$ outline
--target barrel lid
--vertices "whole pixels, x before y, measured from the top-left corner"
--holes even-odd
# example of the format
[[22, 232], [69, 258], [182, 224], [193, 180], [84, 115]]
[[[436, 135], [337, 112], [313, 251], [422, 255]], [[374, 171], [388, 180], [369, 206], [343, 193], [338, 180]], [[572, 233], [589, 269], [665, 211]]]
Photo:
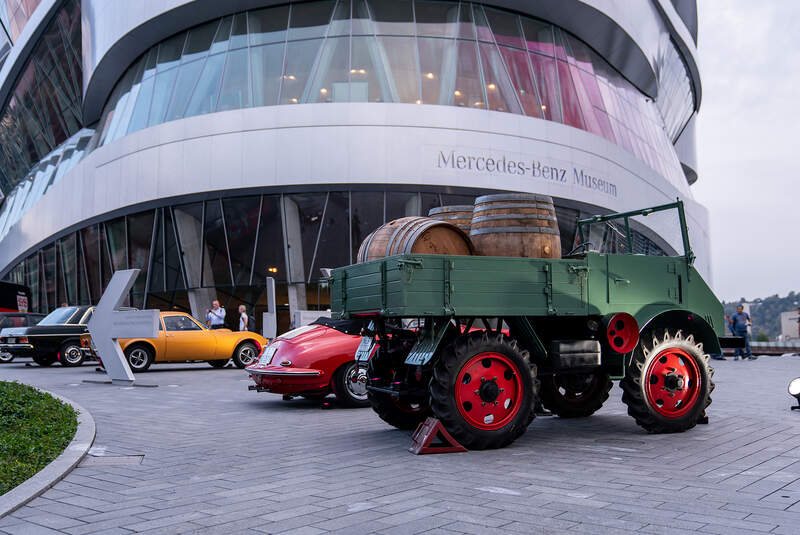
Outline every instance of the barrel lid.
[[527, 202], [534, 201], [553, 203], [551, 196], [528, 193], [506, 193], [504, 194], [496, 194], [480, 196], [475, 201], [475, 205], [488, 202], [527, 201]]
[[445, 206], [433, 208], [429, 211], [429, 216], [438, 214], [442, 213], [453, 212], [473, 212], [473, 205], [451, 205], [449, 206]]

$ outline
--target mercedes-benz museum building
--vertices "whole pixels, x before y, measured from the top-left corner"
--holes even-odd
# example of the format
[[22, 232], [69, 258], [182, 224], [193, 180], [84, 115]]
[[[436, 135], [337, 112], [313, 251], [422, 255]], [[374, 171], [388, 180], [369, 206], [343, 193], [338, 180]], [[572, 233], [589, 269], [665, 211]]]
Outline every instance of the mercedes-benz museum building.
[[[434, 0], [137, 0], [0, 0], [0, 192], [0, 277], [31, 287], [34, 311], [47, 311], [62, 304], [96, 303], [115, 269], [138, 268], [142, 270], [129, 298], [132, 306], [204, 312], [214, 298], [231, 310], [243, 302], [258, 318], [265, 307], [265, 277], [276, 278], [280, 327], [287, 328], [291, 310], [326, 310], [330, 301], [320, 270], [352, 263], [362, 240], [379, 225], [398, 217], [427, 214], [434, 206], [470, 204], [480, 194], [523, 191], [553, 196], [564, 250], [572, 246], [578, 217], [684, 200], [697, 266], [707, 279], [710, 274], [707, 210], [692, 199], [691, 184], [697, 179], [693, 125], [702, 99], [696, 48], [696, 0], [485, 0], [481, 2]], [[637, 252], [674, 255], [681, 247], [680, 235], [659, 219], [635, 222]]]

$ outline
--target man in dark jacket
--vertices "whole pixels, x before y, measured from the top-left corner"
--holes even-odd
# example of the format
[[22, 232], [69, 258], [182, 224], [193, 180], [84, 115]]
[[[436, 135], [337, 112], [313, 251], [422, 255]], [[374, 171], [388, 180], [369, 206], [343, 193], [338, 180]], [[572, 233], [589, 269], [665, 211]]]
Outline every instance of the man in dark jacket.
[[742, 360], [747, 359], [755, 360], [757, 357], [752, 355], [750, 340], [750, 335], [747, 328], [751, 325], [750, 315], [744, 312], [744, 306], [740, 305], [737, 308], [737, 312], [730, 317], [730, 328], [734, 335], [745, 339], [745, 349], [737, 348], [734, 354], [734, 360], [738, 360], [741, 355]]

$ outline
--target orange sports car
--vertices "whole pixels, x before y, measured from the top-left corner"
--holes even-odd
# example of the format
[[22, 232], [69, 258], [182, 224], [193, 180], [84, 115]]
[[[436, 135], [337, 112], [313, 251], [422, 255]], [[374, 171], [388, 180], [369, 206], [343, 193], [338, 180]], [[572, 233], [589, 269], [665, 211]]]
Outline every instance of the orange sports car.
[[[207, 361], [212, 367], [223, 368], [231, 358], [238, 368], [244, 368], [256, 361], [261, 351], [268, 343], [267, 339], [256, 333], [247, 331], [234, 332], [228, 329], [208, 329], [188, 314], [179, 312], [160, 312], [159, 333], [157, 338], [134, 338], [118, 339], [132, 372], [141, 372], [147, 370], [152, 363], [191, 361]], [[90, 335], [86, 334], [81, 337], [82, 350], [93, 356], [94, 350]]]

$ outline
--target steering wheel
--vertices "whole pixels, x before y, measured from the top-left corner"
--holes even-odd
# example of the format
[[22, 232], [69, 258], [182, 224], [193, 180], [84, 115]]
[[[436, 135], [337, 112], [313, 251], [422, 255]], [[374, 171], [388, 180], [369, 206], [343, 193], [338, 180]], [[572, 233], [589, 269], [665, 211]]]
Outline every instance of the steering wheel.
[[588, 241], [587, 242], [583, 242], [578, 245], [571, 250], [566, 256], [570, 256], [574, 254], [579, 250], [583, 248], [584, 249], [588, 246], [595, 247], [595, 243]]

